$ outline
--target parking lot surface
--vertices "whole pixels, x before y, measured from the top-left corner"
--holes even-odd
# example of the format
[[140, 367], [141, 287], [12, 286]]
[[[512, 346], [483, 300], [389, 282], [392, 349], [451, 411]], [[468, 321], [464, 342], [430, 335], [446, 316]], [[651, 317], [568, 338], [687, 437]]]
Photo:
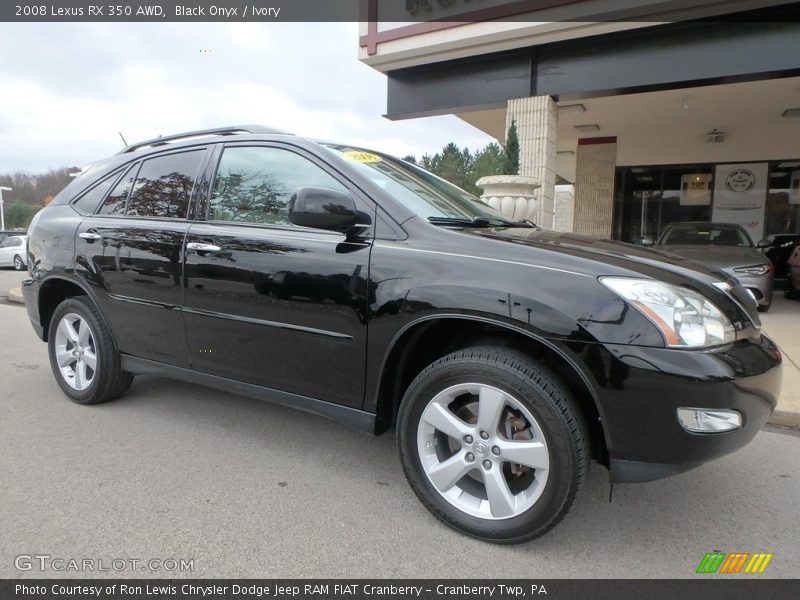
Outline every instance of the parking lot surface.
[[[153, 377], [138, 377], [125, 397], [105, 405], [83, 408], [64, 397], [51, 375], [45, 345], [34, 336], [23, 307], [0, 301], [0, 463], [4, 480], [0, 490], [0, 577], [122, 576], [263, 577], [543, 577], [692, 577], [706, 551], [775, 553], [765, 577], [797, 577], [800, 573], [800, 522], [797, 517], [797, 499], [800, 495], [800, 436], [764, 430], [747, 448], [682, 475], [649, 484], [615, 486], [611, 504], [606, 469], [593, 464], [584, 489], [566, 520], [546, 536], [523, 546], [503, 547], [472, 540], [450, 530], [427, 513], [406, 484], [391, 435], [374, 438], [300, 412], [196, 386]], [[193, 559], [193, 572], [135, 571], [88, 573], [15, 569], [15, 557], [23, 554], [82, 559]]]

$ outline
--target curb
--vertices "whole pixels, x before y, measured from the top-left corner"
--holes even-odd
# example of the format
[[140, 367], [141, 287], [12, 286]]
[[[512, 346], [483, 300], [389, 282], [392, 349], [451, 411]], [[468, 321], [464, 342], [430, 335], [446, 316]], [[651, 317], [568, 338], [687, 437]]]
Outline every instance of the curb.
[[800, 429], [800, 413], [796, 412], [781, 410], [775, 410], [767, 422], [770, 424], [795, 429]]
[[7, 300], [10, 302], [14, 302], [24, 304], [24, 299], [21, 292], [21, 288], [17, 287], [8, 291], [8, 295]]

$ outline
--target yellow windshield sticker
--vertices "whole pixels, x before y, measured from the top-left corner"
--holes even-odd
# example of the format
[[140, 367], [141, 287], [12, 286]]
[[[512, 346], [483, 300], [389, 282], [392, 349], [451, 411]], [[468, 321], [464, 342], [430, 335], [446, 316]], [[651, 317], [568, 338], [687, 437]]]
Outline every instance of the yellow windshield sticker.
[[343, 153], [344, 158], [351, 160], [364, 163], [373, 163], [382, 161], [381, 157], [371, 153], [363, 151], [347, 151]]

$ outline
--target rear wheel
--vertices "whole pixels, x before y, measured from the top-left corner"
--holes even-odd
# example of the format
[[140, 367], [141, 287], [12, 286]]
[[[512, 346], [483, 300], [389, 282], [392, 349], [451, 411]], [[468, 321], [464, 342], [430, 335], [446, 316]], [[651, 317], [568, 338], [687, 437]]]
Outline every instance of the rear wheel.
[[104, 319], [92, 302], [86, 296], [78, 296], [63, 301], [56, 309], [51, 319], [48, 338], [48, 349], [52, 369], [59, 385], [66, 395], [79, 404], [98, 404], [118, 397], [128, 389], [132, 380], [132, 375], [122, 370], [119, 356], [109, 328]]
[[13, 261], [13, 265], [15, 270], [20, 271], [24, 269], [25, 267], [24, 263], [19, 255], [15, 255]]
[[568, 511], [582, 483], [586, 471], [585, 436], [579, 413], [575, 410], [568, 390], [552, 373], [523, 353], [502, 348], [482, 347], [458, 351], [433, 363], [416, 378], [406, 392], [398, 417], [398, 442], [406, 477], [419, 498], [432, 513], [448, 525], [471, 536], [496, 543], [519, 543], [541, 536], [557, 524]]

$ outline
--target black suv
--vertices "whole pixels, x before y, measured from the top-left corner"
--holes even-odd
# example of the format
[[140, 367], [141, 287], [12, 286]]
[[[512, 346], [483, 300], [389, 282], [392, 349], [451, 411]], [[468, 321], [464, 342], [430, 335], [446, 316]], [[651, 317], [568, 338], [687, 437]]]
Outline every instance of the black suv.
[[384, 154], [340, 144], [317, 142], [266, 128], [246, 126], [170, 136], [136, 144], [88, 168], [34, 218], [28, 240], [30, 278], [23, 285], [28, 314], [37, 334], [47, 342], [57, 384], [76, 402], [93, 405], [122, 395], [136, 374], [154, 373], [293, 406], [377, 435], [394, 428], [407, 480], [426, 507], [449, 526], [487, 541], [514, 543], [541, 536], [564, 517], [580, 488], [591, 458], [608, 467], [612, 482], [648, 481], [681, 472], [746, 445], [766, 422], [779, 396], [781, 353], [762, 332], [754, 300], [733, 278], [681, 258], [631, 245], [541, 230], [529, 222], [514, 222], [467, 193], [416, 166]]

